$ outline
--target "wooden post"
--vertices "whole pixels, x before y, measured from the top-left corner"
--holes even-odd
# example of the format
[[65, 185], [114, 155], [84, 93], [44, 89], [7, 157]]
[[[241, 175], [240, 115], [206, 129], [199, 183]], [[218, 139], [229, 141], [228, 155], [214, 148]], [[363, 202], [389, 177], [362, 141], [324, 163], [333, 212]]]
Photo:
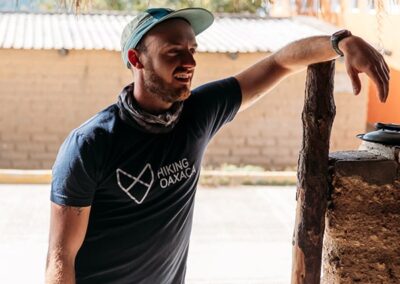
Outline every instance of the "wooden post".
[[329, 61], [308, 66], [307, 74], [304, 109], [302, 114], [303, 130], [303, 139], [298, 164], [298, 181], [296, 197], [297, 203], [296, 218], [293, 239], [292, 284], [315, 284], [320, 283], [322, 248], [325, 223], [325, 214], [327, 205], [329, 145], [331, 129], [335, 114], [335, 106], [333, 94], [334, 61]]

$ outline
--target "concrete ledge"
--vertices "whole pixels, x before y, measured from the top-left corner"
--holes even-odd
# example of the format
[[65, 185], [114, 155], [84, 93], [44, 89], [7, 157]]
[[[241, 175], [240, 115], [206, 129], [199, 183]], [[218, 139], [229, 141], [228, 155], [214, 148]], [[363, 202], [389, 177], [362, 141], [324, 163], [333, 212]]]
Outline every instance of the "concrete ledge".
[[[200, 178], [200, 184], [205, 185], [291, 185], [296, 184], [297, 179], [297, 175], [295, 171], [282, 171], [284, 172], [270, 171], [251, 172], [245, 171], [224, 171], [202, 170]], [[51, 183], [51, 170], [27, 170], [5, 169], [0, 169], [0, 184], [47, 184]]]
[[[365, 150], [353, 151], [348, 151], [334, 152], [329, 155], [330, 159], [329, 164], [334, 168], [334, 175], [341, 177], [358, 176], [365, 182], [377, 185], [392, 184], [398, 177], [398, 169], [399, 167], [397, 162], [398, 158], [394, 161], [395, 155], [394, 151], [389, 147], [382, 145], [378, 148], [379, 146], [374, 146], [374, 151]], [[378, 149], [380, 149], [387, 154], [384, 155], [380, 155]], [[368, 143], [371, 145], [376, 143]]]
[[294, 171], [262, 171], [258, 172], [238, 171], [209, 171], [205, 170], [201, 172], [200, 180], [200, 184], [203, 185], [295, 185], [297, 182], [297, 173]]
[[51, 181], [51, 170], [26, 170], [6, 169], [0, 169], [0, 184], [49, 184]]

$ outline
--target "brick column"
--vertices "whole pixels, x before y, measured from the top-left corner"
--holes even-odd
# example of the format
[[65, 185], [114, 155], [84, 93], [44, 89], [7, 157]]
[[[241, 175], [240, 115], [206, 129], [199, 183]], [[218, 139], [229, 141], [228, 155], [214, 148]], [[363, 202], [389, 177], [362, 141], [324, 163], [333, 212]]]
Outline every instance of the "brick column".
[[330, 155], [330, 171], [331, 175], [329, 200], [327, 213], [323, 254], [323, 284], [348, 283], [400, 283], [400, 187], [399, 164], [399, 148], [387, 147], [378, 144], [364, 142], [362, 148], [365, 150], [355, 151], [337, 152]]

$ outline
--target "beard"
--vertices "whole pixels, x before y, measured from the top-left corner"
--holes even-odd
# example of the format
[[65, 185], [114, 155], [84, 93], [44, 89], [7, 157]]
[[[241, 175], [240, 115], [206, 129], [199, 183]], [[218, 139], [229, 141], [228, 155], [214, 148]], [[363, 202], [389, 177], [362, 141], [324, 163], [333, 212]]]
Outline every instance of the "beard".
[[168, 83], [156, 73], [151, 61], [149, 61], [146, 72], [144, 74], [144, 87], [147, 93], [149, 93], [165, 102], [169, 103], [173, 103], [187, 99], [190, 95], [190, 90], [188, 86], [175, 87]]

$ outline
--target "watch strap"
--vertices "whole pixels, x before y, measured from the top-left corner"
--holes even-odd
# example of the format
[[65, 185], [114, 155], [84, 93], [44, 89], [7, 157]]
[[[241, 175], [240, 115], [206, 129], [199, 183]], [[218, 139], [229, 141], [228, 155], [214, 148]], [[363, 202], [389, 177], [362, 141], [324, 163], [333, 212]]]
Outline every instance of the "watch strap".
[[342, 30], [335, 32], [331, 37], [331, 44], [336, 53], [342, 57], [344, 56], [344, 53], [340, 50], [339, 46], [339, 42], [343, 39], [352, 35], [350, 31], [348, 30]]

